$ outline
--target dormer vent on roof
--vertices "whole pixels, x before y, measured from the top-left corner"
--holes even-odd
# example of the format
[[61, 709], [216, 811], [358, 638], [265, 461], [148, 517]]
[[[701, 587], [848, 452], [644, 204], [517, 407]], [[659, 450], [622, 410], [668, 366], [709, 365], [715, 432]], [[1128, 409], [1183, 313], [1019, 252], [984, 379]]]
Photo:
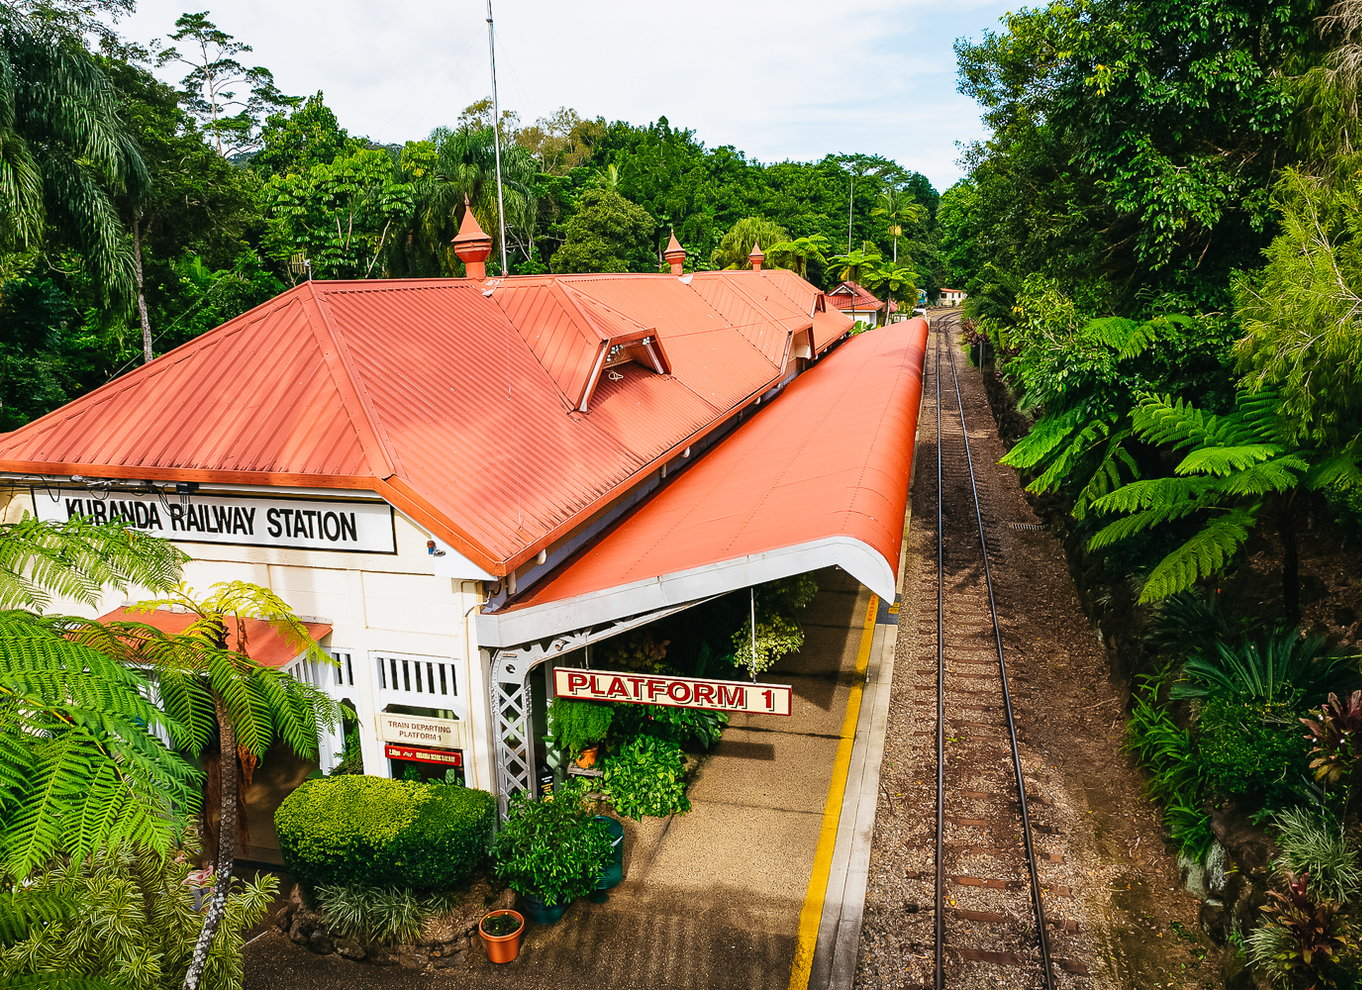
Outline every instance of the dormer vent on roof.
[[466, 266], [466, 278], [481, 281], [486, 279], [485, 263], [492, 250], [492, 238], [482, 230], [471, 208], [470, 200], [465, 196], [465, 210], [458, 234], [452, 241], [456, 255]]

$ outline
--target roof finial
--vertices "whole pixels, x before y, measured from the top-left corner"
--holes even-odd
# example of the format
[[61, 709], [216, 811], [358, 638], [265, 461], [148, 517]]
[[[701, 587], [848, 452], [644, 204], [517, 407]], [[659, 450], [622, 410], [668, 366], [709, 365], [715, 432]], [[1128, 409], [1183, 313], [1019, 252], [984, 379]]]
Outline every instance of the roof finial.
[[493, 239], [482, 230], [474, 214], [469, 198], [465, 195], [465, 210], [458, 233], [452, 241], [456, 256], [465, 263], [467, 278], [481, 281], [486, 278], [485, 263], [491, 252]]
[[753, 247], [748, 257], [750, 263], [753, 271], [761, 271], [765, 256], [758, 242], [754, 242]]
[[673, 228], [667, 248], [663, 251], [663, 259], [671, 266], [671, 274], [675, 276], [682, 276], [686, 252], [678, 241]]

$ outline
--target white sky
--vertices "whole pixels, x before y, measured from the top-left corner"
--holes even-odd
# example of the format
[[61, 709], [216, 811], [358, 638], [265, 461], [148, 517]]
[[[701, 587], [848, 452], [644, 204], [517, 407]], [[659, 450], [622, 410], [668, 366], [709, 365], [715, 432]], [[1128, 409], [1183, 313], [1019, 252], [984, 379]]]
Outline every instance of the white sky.
[[[565, 0], [494, 0], [500, 104], [527, 124], [567, 104], [584, 116], [646, 124], [665, 114], [674, 127], [690, 128], [708, 147], [730, 144], [761, 162], [820, 159], [825, 153], [877, 153], [925, 174], [941, 192], [960, 177], [958, 144], [983, 136], [975, 105], [955, 92], [954, 39], [995, 27], [1009, 6], [995, 0]], [[217, 26], [255, 49], [241, 61], [270, 68], [281, 90], [297, 96], [321, 91], [349, 132], [393, 143], [426, 136], [436, 125], [452, 124], [462, 107], [490, 93], [484, 0], [139, 0], [137, 14], [119, 25], [123, 36], [145, 43], [168, 34], [183, 11], [206, 9]], [[182, 73], [169, 65], [161, 74], [176, 81]]]

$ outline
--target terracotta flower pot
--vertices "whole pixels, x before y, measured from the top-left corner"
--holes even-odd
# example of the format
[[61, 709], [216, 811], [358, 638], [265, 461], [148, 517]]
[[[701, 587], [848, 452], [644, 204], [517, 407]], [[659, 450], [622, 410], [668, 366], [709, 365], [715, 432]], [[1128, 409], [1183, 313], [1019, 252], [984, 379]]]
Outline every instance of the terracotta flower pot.
[[586, 769], [592, 768], [597, 760], [599, 750], [597, 746], [591, 746], [581, 751], [574, 761], [579, 768]]
[[[489, 961], [493, 963], [509, 963], [517, 958], [521, 942], [525, 929], [525, 919], [519, 912], [509, 909], [498, 909], [487, 914], [479, 921], [478, 932], [485, 946]], [[519, 924], [513, 932], [503, 935], [489, 934], [483, 926], [488, 920], [499, 916], [510, 916]]]

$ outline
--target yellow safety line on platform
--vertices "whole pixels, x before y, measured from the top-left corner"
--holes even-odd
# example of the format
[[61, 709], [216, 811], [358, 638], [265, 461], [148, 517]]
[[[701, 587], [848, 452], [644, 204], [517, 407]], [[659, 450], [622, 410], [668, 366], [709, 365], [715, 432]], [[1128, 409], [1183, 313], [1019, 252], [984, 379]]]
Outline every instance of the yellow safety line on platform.
[[789, 984], [789, 990], [807, 990], [836, 841], [852, 751], [863, 693], [864, 675], [867, 668], [877, 618], [878, 599], [872, 595], [867, 610], [855, 668], [857, 676], [851, 687], [835, 760], [810, 882], [801, 913], [795, 954]]

